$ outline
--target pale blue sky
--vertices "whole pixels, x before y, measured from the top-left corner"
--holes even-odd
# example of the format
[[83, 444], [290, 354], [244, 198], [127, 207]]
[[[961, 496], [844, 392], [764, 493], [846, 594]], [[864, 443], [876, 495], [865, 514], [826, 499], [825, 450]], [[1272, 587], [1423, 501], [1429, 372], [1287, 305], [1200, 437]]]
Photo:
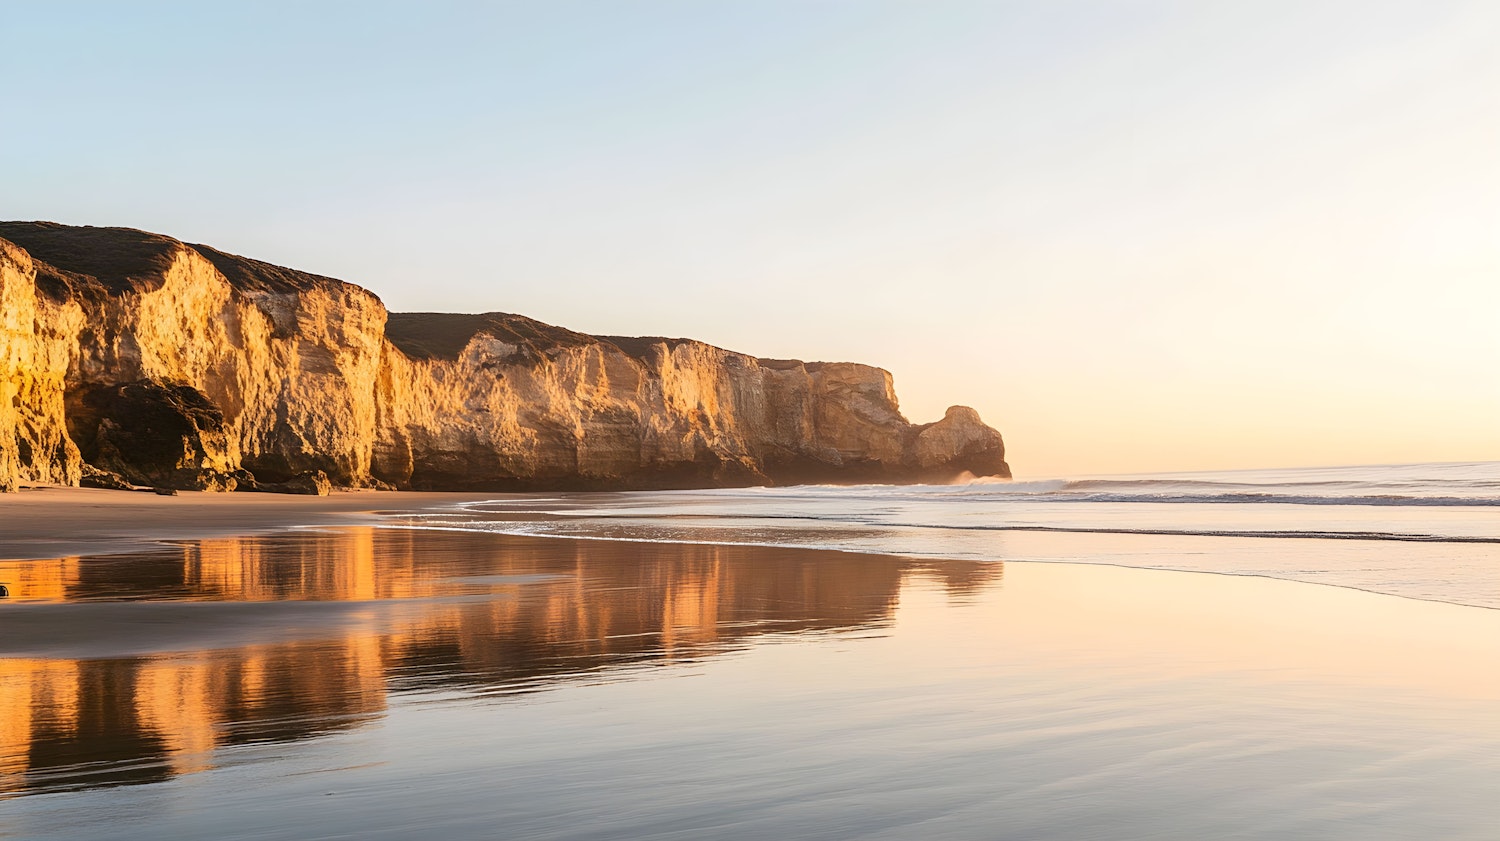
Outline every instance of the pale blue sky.
[[0, 78], [6, 79], [0, 217], [139, 227], [362, 283], [395, 310], [516, 311], [586, 332], [685, 335], [759, 355], [864, 361], [890, 368], [912, 419], [934, 420], [948, 403], [972, 404], [1005, 433], [1019, 474], [1500, 458], [1500, 49], [1500, 4], [1489, 2], [772, 2], [81, 4], [0, 2]]

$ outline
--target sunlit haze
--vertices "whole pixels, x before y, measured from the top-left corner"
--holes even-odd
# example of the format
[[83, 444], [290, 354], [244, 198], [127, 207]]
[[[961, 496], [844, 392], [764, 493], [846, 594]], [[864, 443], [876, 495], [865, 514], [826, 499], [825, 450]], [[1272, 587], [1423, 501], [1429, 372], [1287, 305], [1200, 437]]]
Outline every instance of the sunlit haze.
[[1017, 476], [1275, 466], [1500, 459], [1500, 49], [1500, 5], [1492, 2], [1101, 2], [625, 2], [493, 4], [9, 4], [0, 15], [0, 77], [7, 81], [0, 217], [141, 228], [366, 285], [393, 310], [513, 311], [588, 333], [683, 336], [762, 356], [866, 362], [892, 370], [908, 418], [935, 421], [950, 403], [970, 404], [1005, 435]]

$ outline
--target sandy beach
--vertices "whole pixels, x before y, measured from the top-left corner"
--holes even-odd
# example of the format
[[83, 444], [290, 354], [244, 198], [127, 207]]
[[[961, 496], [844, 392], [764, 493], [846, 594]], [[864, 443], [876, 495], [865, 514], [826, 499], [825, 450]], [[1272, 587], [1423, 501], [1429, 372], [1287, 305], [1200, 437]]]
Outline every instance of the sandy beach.
[[[1282, 535], [1282, 508], [1185, 507], [1178, 536], [955, 529], [955, 525], [1114, 517], [1113, 502], [1072, 508], [984, 490], [870, 488], [526, 496], [345, 492], [326, 497], [40, 489], [0, 497], [0, 578], [13, 592], [0, 606], [0, 823], [25, 838], [404, 838], [420, 835], [573, 839], [713, 837], [1126, 839], [1131, 838], [1489, 838], [1499, 778], [1500, 610], [1403, 596], [1416, 580], [1465, 582], [1470, 599], [1486, 602], [1485, 543], [1294, 539], [1198, 534], [1228, 518]], [[1485, 506], [1384, 508], [1378, 514], [1391, 529], [1485, 536]], [[1367, 508], [1323, 506], [1328, 527], [1368, 528]]]
[[183, 491], [174, 496], [158, 496], [153, 493], [46, 486], [39, 486], [0, 496], [0, 560], [38, 559], [80, 554], [101, 554], [134, 551], [161, 541], [253, 534], [300, 526], [347, 524], [369, 520], [373, 511], [410, 511], [467, 501], [493, 498], [496, 494], [365, 491], [338, 491], [326, 497], [259, 493], [215, 493]]
[[[0, 606], [0, 812], [8, 831], [35, 838], [312, 838], [493, 837], [497, 825], [523, 838], [807, 837], [828, 838], [1398, 838], [1426, 828], [1445, 838], [1488, 838], [1500, 743], [1492, 711], [1499, 698], [1500, 612], [1289, 581], [1088, 565], [927, 560], [799, 548], [585, 540], [375, 526], [355, 516], [406, 496], [384, 494], [293, 500], [226, 497], [160, 499], [42, 492], [17, 499], [43, 521], [48, 498], [95, 504], [111, 518], [85, 539], [145, 542], [142, 551], [19, 561], [37, 585], [30, 597]], [[212, 515], [220, 535], [150, 545], [151, 528], [188, 536]], [[313, 520], [344, 525], [273, 532], [274, 524]], [[36, 522], [7, 535], [47, 537]]]

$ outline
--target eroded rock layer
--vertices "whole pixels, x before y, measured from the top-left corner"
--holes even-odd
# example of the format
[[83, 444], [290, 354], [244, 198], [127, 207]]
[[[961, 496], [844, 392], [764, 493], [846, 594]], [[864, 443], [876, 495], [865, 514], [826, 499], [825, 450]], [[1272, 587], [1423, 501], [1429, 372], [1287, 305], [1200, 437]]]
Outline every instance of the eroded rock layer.
[[900, 414], [889, 373], [866, 365], [759, 359], [691, 340], [588, 336], [510, 314], [387, 313], [377, 296], [359, 287], [131, 229], [73, 227], [37, 222], [0, 224], [0, 489], [24, 482], [78, 484], [85, 465], [140, 485], [209, 490], [346, 486], [495, 490], [728, 486], [823, 481], [945, 481], [964, 474], [1008, 476], [1001, 437], [970, 409], [956, 406], [937, 424], [912, 425]]

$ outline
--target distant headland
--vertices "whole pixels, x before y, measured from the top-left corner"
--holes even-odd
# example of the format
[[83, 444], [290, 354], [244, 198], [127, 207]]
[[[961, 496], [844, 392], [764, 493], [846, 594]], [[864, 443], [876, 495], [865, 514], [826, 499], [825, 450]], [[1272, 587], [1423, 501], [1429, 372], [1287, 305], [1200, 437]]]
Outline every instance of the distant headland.
[[510, 314], [388, 313], [376, 295], [358, 286], [131, 229], [66, 226], [47, 222], [0, 222], [0, 491], [28, 483], [200, 490], [266, 490], [325, 494], [331, 486], [493, 491], [674, 488], [804, 483], [949, 481], [963, 474], [1009, 477], [1002, 438], [971, 409], [955, 406], [937, 423], [912, 425], [900, 413], [889, 372], [869, 365], [762, 359], [686, 339], [591, 336]]

